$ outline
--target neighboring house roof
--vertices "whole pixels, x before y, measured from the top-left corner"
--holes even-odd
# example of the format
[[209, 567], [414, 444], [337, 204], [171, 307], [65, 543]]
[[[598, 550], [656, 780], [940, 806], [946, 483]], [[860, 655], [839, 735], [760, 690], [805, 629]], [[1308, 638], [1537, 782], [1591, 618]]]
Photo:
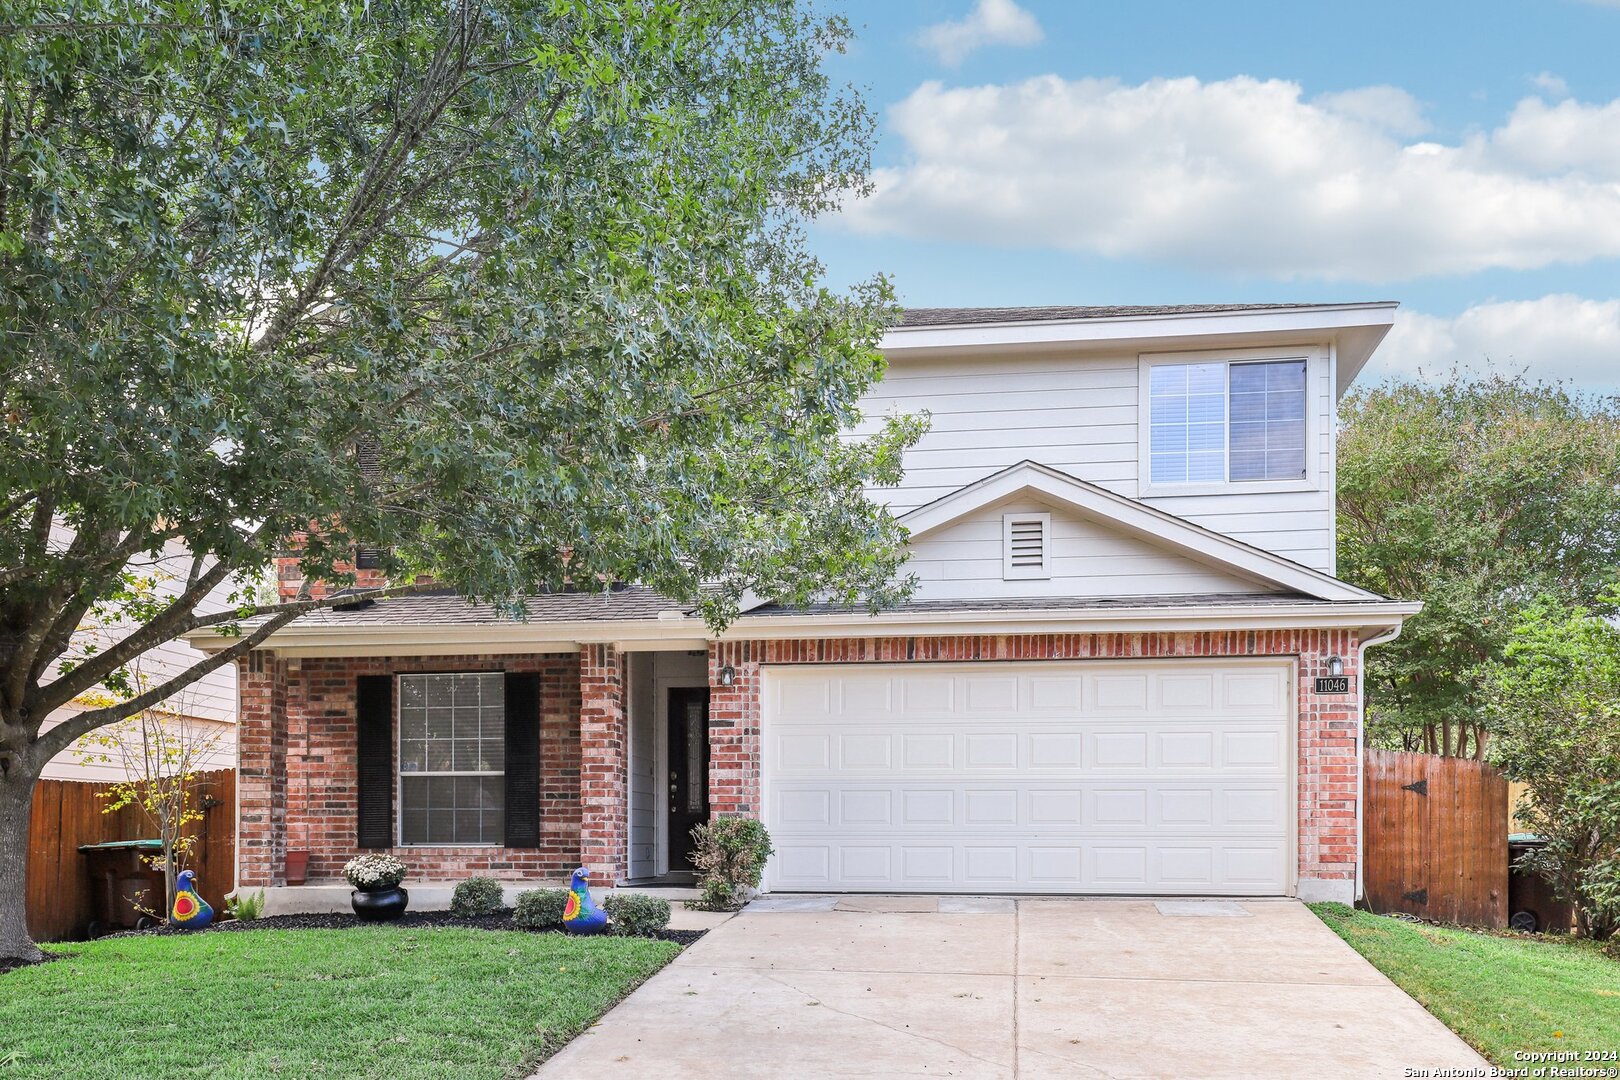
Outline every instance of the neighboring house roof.
[[1338, 601], [1383, 600], [1387, 599], [1290, 560], [1036, 462], [1025, 460], [902, 515], [899, 519], [915, 539], [1015, 495], [1031, 494], [1104, 521], [1110, 526], [1147, 539], [1209, 565], [1315, 599]]
[[[1193, 314], [1295, 310], [1347, 306], [1341, 304], [1325, 305], [1318, 303], [1267, 303], [1263, 304], [1205, 304], [1082, 306], [969, 307], [911, 308], [903, 310], [900, 327], [987, 325], [1026, 322], [1044, 322]], [[1389, 300], [1374, 303], [1395, 303]]]

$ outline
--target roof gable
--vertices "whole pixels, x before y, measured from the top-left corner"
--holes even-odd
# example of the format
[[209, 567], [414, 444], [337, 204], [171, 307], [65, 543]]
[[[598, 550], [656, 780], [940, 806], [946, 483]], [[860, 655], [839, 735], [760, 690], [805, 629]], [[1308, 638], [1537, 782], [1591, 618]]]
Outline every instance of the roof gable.
[[1103, 523], [1108, 527], [1248, 581], [1256, 581], [1276, 589], [1325, 600], [1369, 600], [1382, 598], [1338, 579], [1038, 463], [1026, 460], [913, 510], [898, 519], [910, 530], [913, 543], [996, 505], [1020, 497], [1032, 497]]

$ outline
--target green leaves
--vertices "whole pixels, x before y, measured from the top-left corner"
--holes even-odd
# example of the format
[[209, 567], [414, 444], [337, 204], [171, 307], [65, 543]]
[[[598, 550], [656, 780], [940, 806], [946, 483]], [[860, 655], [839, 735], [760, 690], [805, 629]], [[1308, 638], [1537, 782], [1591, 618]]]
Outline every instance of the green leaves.
[[[7, 345], [0, 364], [0, 560], [0, 622], [20, 645], [0, 693], [0, 719], [52, 705], [43, 677], [61, 642], [29, 638], [116, 596], [128, 561], [174, 540], [249, 583], [285, 543], [298, 543], [304, 577], [345, 584], [354, 546], [379, 549], [392, 576], [430, 573], [459, 590], [509, 607], [537, 589], [635, 579], [700, 605], [715, 626], [734, 615], [742, 594], [887, 602], [902, 594], [899, 526], [861, 492], [893, 480], [917, 421], [864, 422], [857, 402], [883, 371], [876, 345], [893, 305], [882, 279], [833, 294], [802, 243], [801, 222], [866, 181], [872, 120], [862, 102], [830, 86], [821, 63], [849, 34], [790, 0], [614, 5], [524, 0], [393, 3], [239, 0], [223, 7], [96, 0], [68, 8], [37, 0], [14, 5], [24, 30], [0, 40], [0, 239], [0, 302]], [[37, 541], [37, 514], [88, 540], [71, 552]], [[130, 608], [125, 614], [173, 637], [190, 613]], [[379, 450], [364, 469], [355, 452], [362, 442]]]
[[1485, 685], [1497, 734], [1495, 755], [1508, 778], [1526, 783], [1529, 797], [1519, 808], [1520, 818], [1548, 843], [1531, 858], [1531, 867], [1547, 875], [1565, 899], [1577, 904], [1581, 928], [1593, 937], [1606, 937], [1620, 929], [1620, 629], [1590, 610], [1543, 597], [1532, 603], [1512, 622], [1503, 659], [1486, 667]]
[[1478, 684], [1483, 666], [1501, 657], [1512, 620], [1536, 596], [1546, 594], [1573, 603], [1597, 604], [1620, 564], [1620, 409], [1613, 400], [1586, 400], [1554, 387], [1497, 377], [1436, 385], [1403, 384], [1354, 392], [1342, 402], [1339, 444], [1338, 535], [1340, 573], [1348, 580], [1396, 598], [1424, 600], [1425, 611], [1408, 622], [1400, 639], [1369, 654], [1370, 728], [1385, 745], [1447, 753], [1482, 753], [1486, 719]]

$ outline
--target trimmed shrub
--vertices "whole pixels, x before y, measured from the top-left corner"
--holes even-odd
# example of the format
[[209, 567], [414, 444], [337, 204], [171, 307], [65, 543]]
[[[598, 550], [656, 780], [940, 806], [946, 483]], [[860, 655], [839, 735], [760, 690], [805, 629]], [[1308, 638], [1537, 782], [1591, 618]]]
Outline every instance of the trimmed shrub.
[[461, 917], [477, 917], [491, 915], [500, 909], [503, 899], [502, 886], [496, 879], [474, 876], [462, 881], [456, 885], [451, 899], [450, 914]]
[[671, 910], [669, 902], [659, 897], [633, 893], [611, 893], [604, 898], [602, 905], [610, 920], [610, 933], [621, 936], [651, 936], [666, 928], [670, 920]]
[[737, 910], [749, 899], [749, 892], [759, 886], [768, 857], [773, 853], [768, 833], [762, 823], [750, 818], [722, 818], [693, 828], [692, 833], [695, 843], [693, 861], [700, 873], [699, 888], [702, 896], [690, 906], [714, 910]]
[[514, 916], [515, 924], [526, 929], [551, 929], [561, 925], [568, 893], [568, 889], [538, 889], [523, 891], [517, 898]]

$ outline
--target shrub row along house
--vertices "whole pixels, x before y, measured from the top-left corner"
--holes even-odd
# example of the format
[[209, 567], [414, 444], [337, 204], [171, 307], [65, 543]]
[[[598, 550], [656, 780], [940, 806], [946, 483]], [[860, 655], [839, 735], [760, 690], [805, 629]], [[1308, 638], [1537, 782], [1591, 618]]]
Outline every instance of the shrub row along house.
[[[240, 665], [240, 883], [280, 891], [289, 852], [307, 852], [310, 885], [333, 881], [357, 850], [393, 850], [426, 882], [475, 875], [554, 882], [583, 862], [601, 884], [682, 880], [693, 825], [713, 815], [759, 816], [776, 845], [764, 882], [769, 890], [1280, 895], [1351, 901], [1357, 893], [1361, 845], [1359, 672], [1366, 647], [1392, 637], [1418, 606], [1374, 595], [1334, 577], [1335, 404], [1391, 327], [1393, 303], [1321, 305], [913, 310], [883, 341], [891, 369], [866, 402], [869, 415], [928, 410], [933, 428], [909, 454], [902, 486], [877, 492], [909, 529], [915, 598], [887, 614], [756, 604], [719, 636], [681, 606], [637, 585], [533, 597], [524, 623], [450, 595], [413, 595], [314, 614], [279, 632]], [[296, 563], [287, 564], [282, 588], [296, 591]]]

